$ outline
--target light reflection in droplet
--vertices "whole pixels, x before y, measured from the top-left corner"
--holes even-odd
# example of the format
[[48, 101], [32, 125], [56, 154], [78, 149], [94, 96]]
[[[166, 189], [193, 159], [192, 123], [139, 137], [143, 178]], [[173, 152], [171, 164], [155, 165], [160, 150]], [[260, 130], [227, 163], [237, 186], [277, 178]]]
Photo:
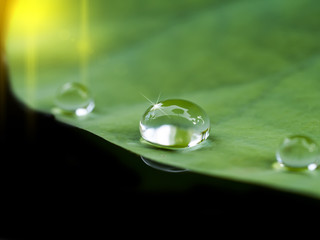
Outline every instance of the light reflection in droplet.
[[208, 138], [210, 130], [210, 119], [204, 110], [199, 106], [187, 100], [175, 99], [170, 99], [154, 103], [146, 110], [141, 119], [139, 127], [141, 135], [144, 140], [157, 147], [164, 148], [177, 149], [190, 148], [199, 144]]

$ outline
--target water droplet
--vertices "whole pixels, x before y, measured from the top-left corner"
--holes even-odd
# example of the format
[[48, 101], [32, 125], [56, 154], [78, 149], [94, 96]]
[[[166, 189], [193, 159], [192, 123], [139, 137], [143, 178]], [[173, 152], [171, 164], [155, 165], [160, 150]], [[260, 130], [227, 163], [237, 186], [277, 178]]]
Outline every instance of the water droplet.
[[86, 115], [91, 112], [94, 108], [94, 102], [92, 97], [91, 96], [89, 91], [86, 86], [80, 83], [76, 82], [68, 82], [58, 89], [56, 96], [55, 101], [56, 106], [64, 113], [74, 114], [78, 116], [82, 116]]
[[188, 171], [187, 169], [178, 168], [176, 167], [165, 164], [160, 163], [150, 159], [146, 158], [142, 156], [140, 156], [143, 162], [147, 165], [155, 169], [167, 172], [176, 173], [178, 173]]
[[279, 147], [276, 153], [276, 158], [280, 165], [290, 168], [295, 169], [303, 169], [314, 170], [317, 168], [319, 161], [319, 148], [315, 141], [308, 137], [304, 136], [294, 135], [296, 136], [290, 136], [285, 138]]
[[159, 147], [170, 148], [175, 149], [180, 148], [193, 147], [208, 138], [210, 127], [210, 119], [204, 110], [197, 105], [189, 101], [176, 99], [171, 99], [155, 103], [149, 107], [143, 115], [140, 124], [140, 131], [142, 138], [146, 141]]

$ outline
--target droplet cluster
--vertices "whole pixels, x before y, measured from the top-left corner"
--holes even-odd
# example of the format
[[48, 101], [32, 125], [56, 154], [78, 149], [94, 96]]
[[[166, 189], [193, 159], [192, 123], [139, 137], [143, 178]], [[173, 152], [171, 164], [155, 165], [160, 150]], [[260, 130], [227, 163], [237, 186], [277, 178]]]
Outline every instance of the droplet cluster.
[[[210, 120], [207, 114], [201, 107], [194, 103], [186, 100], [178, 99], [169, 99], [152, 104], [145, 112], [142, 116], [139, 126], [140, 131], [143, 141], [160, 148], [175, 149], [181, 149], [193, 147], [199, 144], [208, 138], [210, 131]], [[276, 158], [279, 165], [291, 169], [301, 169], [314, 170], [318, 167], [320, 160], [320, 150], [318, 144], [309, 137], [300, 135], [293, 135], [285, 138], [281, 143], [276, 151]], [[60, 87], [57, 92], [55, 99], [56, 106], [64, 113], [73, 114], [77, 116], [84, 116], [91, 112], [95, 106], [94, 101], [89, 91], [85, 85], [77, 82], [69, 82]]]

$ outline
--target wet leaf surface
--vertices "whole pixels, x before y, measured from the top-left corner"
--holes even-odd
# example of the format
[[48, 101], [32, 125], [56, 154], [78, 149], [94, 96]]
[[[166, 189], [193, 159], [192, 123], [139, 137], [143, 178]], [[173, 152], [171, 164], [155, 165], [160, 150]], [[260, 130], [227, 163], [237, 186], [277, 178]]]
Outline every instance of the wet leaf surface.
[[[81, 7], [74, 1], [51, 0], [40, 4], [60, 6], [59, 14], [48, 17], [35, 29], [22, 28], [23, 17], [17, 14], [12, 17], [7, 49], [13, 88], [16, 95], [31, 107], [46, 112], [52, 112], [56, 91], [64, 82], [81, 81], [88, 85], [95, 99], [96, 107], [88, 117], [79, 118], [56, 114], [59, 120], [88, 131], [122, 147], [127, 150], [162, 163], [208, 175], [257, 184], [313, 196], [320, 197], [320, 178], [318, 170], [311, 172], [293, 172], [274, 168], [276, 149], [285, 136], [293, 134], [308, 135], [320, 143], [320, 104], [319, 100], [320, 38], [319, 23], [320, 3], [314, 0], [260, 1], [129, 1], [125, 4], [114, 1], [90, 1], [87, 26], [82, 28], [85, 22], [81, 20]], [[140, 142], [139, 123], [141, 116], [150, 104], [141, 94], [155, 101], [161, 93], [161, 99], [180, 98], [192, 101], [204, 108], [211, 119], [211, 136], [197, 148], [180, 151], [170, 151], [153, 148]]]

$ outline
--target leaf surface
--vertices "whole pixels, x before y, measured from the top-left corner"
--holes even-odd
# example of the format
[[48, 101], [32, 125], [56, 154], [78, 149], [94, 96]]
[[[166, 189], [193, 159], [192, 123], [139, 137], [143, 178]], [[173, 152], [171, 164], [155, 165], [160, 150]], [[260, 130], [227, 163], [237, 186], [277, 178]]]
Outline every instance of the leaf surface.
[[[194, 0], [184, 1], [112, 1], [92, 0], [86, 9], [79, 7], [79, 1], [48, 0], [38, 4], [55, 6], [58, 11], [33, 31], [21, 27], [23, 17], [16, 12], [12, 18], [7, 47], [13, 87], [16, 95], [31, 107], [46, 112], [51, 112], [54, 107], [53, 101], [57, 88], [67, 81], [83, 81], [89, 86], [96, 103], [96, 109], [85, 118], [56, 115], [59, 120], [88, 131], [135, 153], [160, 162], [208, 175], [263, 185], [316, 197], [320, 196], [320, 172], [294, 172], [274, 168], [276, 148], [285, 136], [293, 134], [304, 134], [320, 142], [319, 80], [320, 70], [320, 2], [315, 0], [225, 1]], [[196, 149], [180, 151], [168, 151], [154, 148], [140, 143], [139, 120], [150, 104], [141, 94], [155, 101], [161, 92], [162, 99], [175, 98], [187, 99], [196, 103], [206, 110], [211, 120], [211, 136]], [[81, 14], [84, 10], [88, 11], [85, 20]]]

